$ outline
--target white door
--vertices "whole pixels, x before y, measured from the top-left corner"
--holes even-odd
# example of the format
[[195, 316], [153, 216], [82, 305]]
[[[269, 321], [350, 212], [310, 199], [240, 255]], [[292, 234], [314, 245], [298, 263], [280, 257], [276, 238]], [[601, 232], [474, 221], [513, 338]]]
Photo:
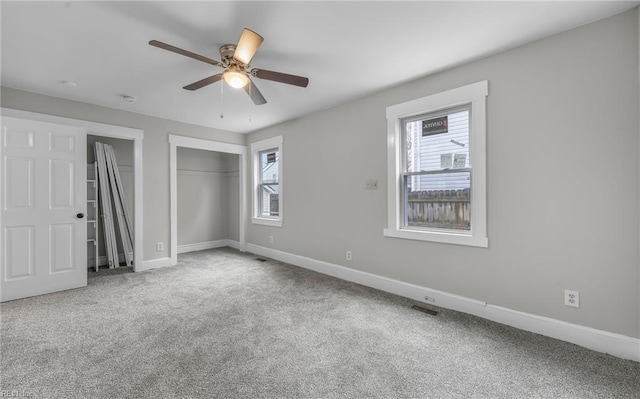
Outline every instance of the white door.
[[86, 130], [82, 128], [38, 122], [7, 117], [2, 117], [2, 141], [0, 147], [0, 156], [2, 160], [1, 174], [0, 265], [0, 301], [5, 301], [86, 286], [87, 282], [87, 257], [86, 196]]

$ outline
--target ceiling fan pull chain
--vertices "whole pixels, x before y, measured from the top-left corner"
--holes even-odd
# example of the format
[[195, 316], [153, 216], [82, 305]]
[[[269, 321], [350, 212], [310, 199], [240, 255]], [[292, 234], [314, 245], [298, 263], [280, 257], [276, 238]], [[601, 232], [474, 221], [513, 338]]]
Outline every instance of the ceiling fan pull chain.
[[[253, 85], [249, 84], [249, 95], [251, 98], [252, 94], [252, 86]], [[251, 110], [249, 110], [248, 121], [251, 122]]]
[[220, 118], [223, 119], [224, 117], [223, 113], [224, 99], [224, 82], [222, 82], [221, 87], [221, 109]]

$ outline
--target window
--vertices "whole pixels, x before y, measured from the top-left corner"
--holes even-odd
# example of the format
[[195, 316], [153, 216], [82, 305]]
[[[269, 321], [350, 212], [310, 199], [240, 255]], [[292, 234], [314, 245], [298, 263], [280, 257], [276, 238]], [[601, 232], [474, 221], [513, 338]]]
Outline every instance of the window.
[[387, 108], [388, 132], [389, 192], [388, 227], [384, 231], [385, 236], [399, 238], [486, 247], [488, 243], [486, 235], [486, 207], [485, 100], [488, 93], [488, 82], [484, 81], [393, 106]]
[[279, 217], [279, 211], [279, 150], [274, 148], [259, 152], [258, 156], [259, 160], [259, 175], [260, 173], [258, 192], [258, 217]]
[[279, 136], [257, 142], [251, 144], [252, 157], [253, 163], [253, 182], [254, 186], [253, 197], [253, 216], [251, 220], [254, 223], [280, 227], [282, 226], [282, 137]]

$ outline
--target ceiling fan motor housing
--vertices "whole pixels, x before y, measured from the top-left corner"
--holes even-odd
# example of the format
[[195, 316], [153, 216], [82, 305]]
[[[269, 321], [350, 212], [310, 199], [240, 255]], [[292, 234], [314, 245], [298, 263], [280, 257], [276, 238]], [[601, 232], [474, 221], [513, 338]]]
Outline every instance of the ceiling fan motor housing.
[[235, 59], [233, 57], [236, 49], [236, 45], [230, 44], [225, 44], [218, 49], [220, 53], [224, 67], [227, 68], [231, 66], [236, 66], [244, 70], [249, 65], [244, 65], [239, 62]]

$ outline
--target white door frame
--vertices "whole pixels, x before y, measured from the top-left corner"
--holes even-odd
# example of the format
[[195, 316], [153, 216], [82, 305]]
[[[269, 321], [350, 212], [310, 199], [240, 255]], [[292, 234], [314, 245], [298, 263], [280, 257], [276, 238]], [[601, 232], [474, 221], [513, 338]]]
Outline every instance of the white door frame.
[[139, 129], [99, 123], [63, 117], [6, 108], [0, 108], [0, 115], [45, 122], [82, 127], [86, 129], [88, 135], [92, 135], [115, 138], [134, 141], [134, 237], [135, 241], [134, 246], [134, 271], [142, 270], [143, 266], [143, 160], [142, 142], [145, 131]]
[[240, 200], [239, 213], [239, 229], [240, 251], [246, 251], [246, 211], [247, 205], [246, 192], [246, 177], [245, 173], [246, 163], [246, 155], [247, 151], [246, 146], [215, 141], [194, 138], [176, 135], [169, 135], [170, 151], [170, 208], [171, 244], [170, 253], [171, 265], [176, 265], [178, 252], [177, 225], [177, 147], [182, 147], [240, 155], [239, 156], [239, 196]]

